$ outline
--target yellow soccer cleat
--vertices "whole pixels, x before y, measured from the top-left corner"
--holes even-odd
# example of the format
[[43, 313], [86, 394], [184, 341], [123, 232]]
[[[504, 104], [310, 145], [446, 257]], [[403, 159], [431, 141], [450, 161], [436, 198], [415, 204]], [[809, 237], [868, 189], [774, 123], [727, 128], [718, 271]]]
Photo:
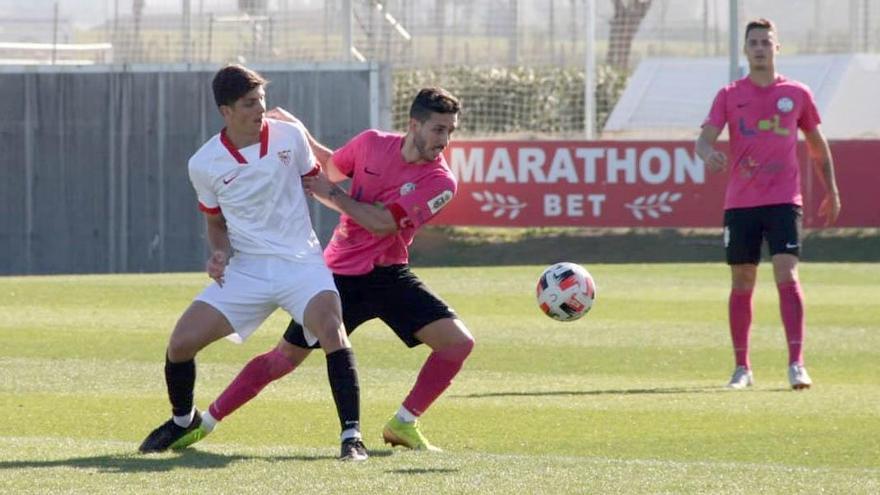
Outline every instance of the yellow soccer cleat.
[[400, 446], [414, 450], [418, 450], [438, 452], [442, 452], [442, 449], [432, 445], [420, 431], [418, 419], [412, 423], [408, 423], [401, 421], [394, 415], [386, 424], [383, 430], [383, 436], [384, 442], [393, 446]]

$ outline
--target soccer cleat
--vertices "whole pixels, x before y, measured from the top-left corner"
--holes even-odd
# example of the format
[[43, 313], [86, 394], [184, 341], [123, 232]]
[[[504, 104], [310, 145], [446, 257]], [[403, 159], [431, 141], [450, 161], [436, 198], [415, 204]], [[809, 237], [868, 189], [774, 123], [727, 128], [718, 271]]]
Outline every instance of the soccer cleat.
[[189, 426], [185, 428], [177, 425], [170, 419], [152, 431], [140, 445], [139, 450], [142, 453], [146, 453], [163, 452], [169, 449], [179, 450], [186, 447], [200, 440], [207, 434], [201, 427], [201, 414], [196, 409], [193, 420]]
[[384, 442], [393, 446], [401, 446], [415, 450], [421, 450], [438, 452], [442, 452], [442, 449], [432, 445], [420, 431], [418, 420], [411, 423], [404, 422], [393, 416], [386, 424], [383, 430], [383, 436]]
[[205, 429], [204, 425], [200, 423], [196, 428], [192, 429], [188, 428], [186, 433], [171, 445], [171, 450], [178, 450], [183, 449], [201, 440], [211, 432]]
[[730, 381], [726, 387], [730, 389], [737, 389], [737, 390], [752, 386], [754, 384], [754, 380], [752, 371], [744, 366], [737, 366], [735, 369]]
[[788, 369], [788, 376], [792, 389], [797, 390], [801, 390], [810, 388], [812, 384], [812, 381], [804, 366], [799, 363], [792, 363]]
[[361, 439], [359, 438], [350, 438], [343, 441], [341, 445], [341, 451], [339, 459], [341, 461], [357, 462], [366, 461], [369, 457], [365, 447]]

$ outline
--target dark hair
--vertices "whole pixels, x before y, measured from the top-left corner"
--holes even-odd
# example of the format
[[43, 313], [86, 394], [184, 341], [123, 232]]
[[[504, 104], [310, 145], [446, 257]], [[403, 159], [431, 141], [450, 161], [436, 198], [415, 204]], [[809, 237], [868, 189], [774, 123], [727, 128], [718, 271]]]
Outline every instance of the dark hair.
[[460, 110], [460, 104], [459, 100], [446, 90], [436, 87], [422, 88], [413, 101], [409, 113], [410, 117], [419, 121], [424, 122], [428, 120], [432, 113], [457, 114]]
[[751, 20], [746, 26], [745, 33], [745, 39], [747, 39], [750, 31], [754, 29], [766, 29], [770, 31], [775, 33], [777, 32], [775, 24], [771, 20], [764, 18], [759, 18]]
[[269, 81], [256, 72], [243, 66], [235, 64], [231, 64], [224, 67], [217, 72], [214, 77], [212, 82], [212, 86], [215, 102], [218, 107], [225, 105], [229, 106], [255, 88], [266, 85]]

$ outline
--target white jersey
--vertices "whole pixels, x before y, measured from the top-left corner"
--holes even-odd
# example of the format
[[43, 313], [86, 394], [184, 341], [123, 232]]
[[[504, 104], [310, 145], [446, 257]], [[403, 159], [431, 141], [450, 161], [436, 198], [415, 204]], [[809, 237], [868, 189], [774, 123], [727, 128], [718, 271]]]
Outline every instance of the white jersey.
[[198, 197], [200, 209], [209, 214], [224, 214], [230, 241], [234, 252], [257, 255], [272, 255], [295, 261], [323, 263], [320, 244], [312, 227], [301, 177], [318, 171], [316, 161], [308, 144], [305, 131], [300, 125], [265, 118], [258, 143], [238, 150], [226, 137], [225, 130], [209, 139], [190, 159], [188, 164], [189, 176]]

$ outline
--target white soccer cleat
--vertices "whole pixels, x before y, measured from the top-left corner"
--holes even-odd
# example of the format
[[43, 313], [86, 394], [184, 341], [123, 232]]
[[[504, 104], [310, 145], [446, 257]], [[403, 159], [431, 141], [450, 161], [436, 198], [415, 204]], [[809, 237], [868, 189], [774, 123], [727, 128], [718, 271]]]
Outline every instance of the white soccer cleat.
[[754, 385], [754, 380], [752, 371], [744, 366], [737, 366], [734, 371], [730, 381], [726, 388], [739, 390]]
[[812, 384], [812, 381], [804, 366], [799, 363], [792, 363], [788, 369], [788, 376], [792, 389], [797, 390], [801, 390], [810, 388]]

